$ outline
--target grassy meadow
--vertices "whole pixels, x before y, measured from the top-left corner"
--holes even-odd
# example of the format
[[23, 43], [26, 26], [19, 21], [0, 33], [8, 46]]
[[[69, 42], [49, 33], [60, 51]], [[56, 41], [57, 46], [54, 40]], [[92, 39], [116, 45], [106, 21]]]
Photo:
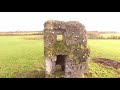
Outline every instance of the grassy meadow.
[[[33, 37], [35, 36], [28, 36], [28, 39], [30, 38], [30, 40], [28, 40], [26, 38], [26, 36], [1, 36], [0, 39], [0, 77], [6, 78], [7, 76], [7, 78], [14, 77], [39, 77], [40, 72], [44, 69], [44, 53], [43, 55], [44, 50], [43, 43], [43, 39], [39, 40], [32, 40], [31, 37]], [[40, 38], [42, 37], [37, 37]], [[36, 38], [36, 35], [35, 37]]]
[[[39, 78], [44, 77], [44, 47], [43, 36], [41, 35], [34, 35], [30, 36], [0, 36], [0, 78]], [[104, 39], [88, 39], [88, 44], [91, 50], [91, 53], [90, 57], [88, 61], [89, 62], [88, 67], [89, 72], [88, 73], [87, 77], [90, 78], [119, 78], [120, 76], [120, 69], [115, 69], [111, 67], [106, 66], [96, 63], [93, 62], [93, 58], [101, 57], [111, 59], [120, 62], [120, 40]]]
[[92, 40], [94, 39], [89, 39], [88, 42], [88, 44], [91, 50], [90, 60], [89, 61], [89, 73], [91, 73], [91, 76], [89, 77], [102, 78], [116, 78], [120, 77], [120, 69], [115, 69], [111, 67], [101, 65], [101, 64], [94, 63], [92, 59], [94, 58], [98, 58], [100, 57], [114, 60], [120, 62], [120, 40], [111, 40], [113, 39], [109, 40], [110, 39], [106, 40], [106, 39], [101, 40], [103, 39], [98, 40], [100, 39]]

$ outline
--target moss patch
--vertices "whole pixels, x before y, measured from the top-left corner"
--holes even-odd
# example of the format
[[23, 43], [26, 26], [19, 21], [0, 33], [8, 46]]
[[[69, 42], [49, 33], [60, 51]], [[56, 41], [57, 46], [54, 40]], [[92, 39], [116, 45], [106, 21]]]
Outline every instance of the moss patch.
[[54, 48], [56, 48], [55, 53], [56, 55], [60, 54], [64, 54], [67, 55], [70, 51], [69, 45], [68, 47], [65, 43], [62, 42], [62, 41], [58, 41], [54, 44]]

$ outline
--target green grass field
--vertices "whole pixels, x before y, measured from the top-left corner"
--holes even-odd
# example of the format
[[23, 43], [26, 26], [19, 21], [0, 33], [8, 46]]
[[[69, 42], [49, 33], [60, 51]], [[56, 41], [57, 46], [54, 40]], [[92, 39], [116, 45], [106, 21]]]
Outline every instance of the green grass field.
[[[31, 77], [34, 78], [39, 77], [37, 78], [43, 77], [44, 71], [44, 43], [42, 37], [42, 36], [37, 37], [35, 36], [0, 36], [0, 77], [3, 78], [24, 78], [24, 77], [27, 78]], [[119, 69], [115, 69], [111, 67], [104, 66], [100, 64], [94, 63], [92, 59], [98, 57], [102, 57], [112, 59], [118, 61], [120, 61], [120, 40], [95, 40], [89, 39], [88, 42], [88, 44], [91, 50], [91, 54], [89, 60], [89, 64], [88, 66], [89, 70], [88, 77], [91, 78], [118, 78], [120, 74], [120, 70]], [[34, 37], [36, 38], [38, 39], [34, 39]]]
[[[41, 40], [27, 40], [23, 38], [25, 37], [21, 36], [1, 36], [0, 39], [0, 77], [9, 77], [7, 78], [12, 77], [32, 77], [28, 75], [32, 73], [32, 72], [38, 74], [36, 73], [40, 72], [40, 70], [44, 69], [44, 56], [43, 52], [44, 52], [43, 42], [42, 38]], [[35, 76], [34, 74], [33, 76]]]
[[119, 69], [115, 69], [111, 67], [103, 66], [104, 65], [94, 63], [92, 59], [95, 58], [101, 57], [110, 59], [115, 60], [119, 62], [120, 62], [120, 40], [88, 40], [88, 44], [91, 50], [91, 54], [89, 62], [89, 72], [92, 73], [92, 77], [99, 78], [115, 78], [120, 77], [119, 75], [120, 75], [119, 73], [120, 71]]

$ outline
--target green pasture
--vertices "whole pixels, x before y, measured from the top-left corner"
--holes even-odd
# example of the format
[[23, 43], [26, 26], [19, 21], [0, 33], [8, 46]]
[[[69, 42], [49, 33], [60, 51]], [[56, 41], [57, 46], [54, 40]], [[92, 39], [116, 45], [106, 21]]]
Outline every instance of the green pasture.
[[[3, 78], [39, 78], [44, 77], [44, 47], [43, 36], [0, 36], [0, 77]], [[90, 39], [88, 41], [88, 46], [89, 46], [91, 50], [91, 54], [89, 59], [88, 62], [88, 73], [87, 77], [90, 78], [118, 78], [120, 74], [119, 75], [120, 70], [119, 69], [115, 69], [111, 67], [109, 67], [96, 63], [94, 63], [92, 59], [95, 58], [101, 57], [108, 58], [113, 60], [120, 61], [120, 40], [102, 40], [96, 39], [98, 40]]]

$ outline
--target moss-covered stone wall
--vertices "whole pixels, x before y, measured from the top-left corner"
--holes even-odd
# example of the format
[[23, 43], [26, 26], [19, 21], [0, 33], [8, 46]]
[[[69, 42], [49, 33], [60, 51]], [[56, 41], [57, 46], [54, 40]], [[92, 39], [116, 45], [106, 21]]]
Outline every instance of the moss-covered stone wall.
[[[72, 77], [74, 78], [84, 77], [84, 73], [88, 72], [87, 71], [87, 62], [90, 52], [90, 51], [87, 45], [87, 35], [86, 30], [84, 25], [77, 21], [68, 21], [68, 22], [53, 20], [49, 20], [44, 23], [44, 50], [46, 66], [46, 73], [49, 74], [50, 74], [55, 71], [55, 63], [57, 59], [56, 58], [57, 55], [67, 55], [66, 61], [65, 64], [65, 77]], [[60, 41], [57, 41], [57, 36], [60, 32], [63, 37], [64, 38]]]

